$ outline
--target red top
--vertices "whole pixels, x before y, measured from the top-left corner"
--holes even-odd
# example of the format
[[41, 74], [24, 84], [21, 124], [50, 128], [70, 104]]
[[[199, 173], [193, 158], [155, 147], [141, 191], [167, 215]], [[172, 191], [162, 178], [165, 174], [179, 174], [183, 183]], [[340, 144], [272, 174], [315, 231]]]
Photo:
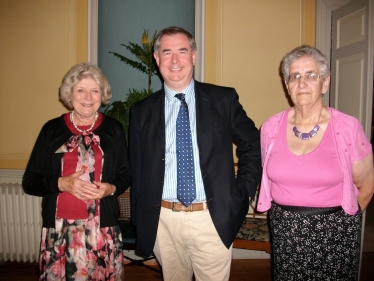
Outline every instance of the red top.
[[[61, 192], [58, 197], [57, 204], [57, 209], [56, 216], [60, 218], [71, 219], [86, 219], [88, 216], [87, 205], [84, 201], [79, 199], [67, 192]], [[62, 158], [61, 173], [62, 176], [68, 176], [76, 172], [78, 160], [78, 149], [77, 147], [71, 152], [66, 152]], [[94, 168], [95, 171], [94, 176], [94, 181], [101, 181], [102, 162], [103, 154], [101, 150], [98, 145], [91, 145], [94, 152], [95, 161]], [[82, 133], [77, 130], [74, 126], [70, 119], [71, 112], [64, 115], [64, 119], [66, 124], [73, 135], [81, 135]], [[99, 127], [103, 119], [102, 113], [99, 113], [98, 118], [92, 130], [92, 132]], [[89, 129], [90, 125], [86, 126], [78, 126], [78, 128], [82, 130]], [[98, 215], [98, 208], [96, 208], [96, 215]], [[97, 200], [97, 207], [100, 200]]]

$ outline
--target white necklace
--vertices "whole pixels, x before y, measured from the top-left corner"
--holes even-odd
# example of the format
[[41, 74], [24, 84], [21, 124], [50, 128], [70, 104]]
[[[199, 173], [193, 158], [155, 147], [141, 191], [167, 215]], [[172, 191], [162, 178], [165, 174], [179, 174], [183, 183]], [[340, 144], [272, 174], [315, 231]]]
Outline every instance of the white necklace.
[[78, 128], [74, 121], [74, 115], [75, 111], [74, 110], [71, 112], [70, 119], [76, 130], [84, 134], [85, 134], [93, 129], [94, 126], [96, 122], [98, 117], [98, 113], [96, 111], [95, 114], [94, 120], [90, 128], [86, 130], [82, 130]]

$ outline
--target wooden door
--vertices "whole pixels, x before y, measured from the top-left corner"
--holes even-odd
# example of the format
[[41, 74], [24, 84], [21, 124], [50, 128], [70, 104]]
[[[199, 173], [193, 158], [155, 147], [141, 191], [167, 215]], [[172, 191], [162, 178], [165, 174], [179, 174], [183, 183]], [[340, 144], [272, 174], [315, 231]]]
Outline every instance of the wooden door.
[[331, 76], [330, 105], [335, 108], [359, 119], [362, 124], [369, 139], [371, 134], [372, 100], [373, 90], [373, 66], [372, 62], [373, 54], [373, 16], [372, 9], [373, 1], [367, 0], [356, 0], [332, 12], [332, 35], [331, 58]]

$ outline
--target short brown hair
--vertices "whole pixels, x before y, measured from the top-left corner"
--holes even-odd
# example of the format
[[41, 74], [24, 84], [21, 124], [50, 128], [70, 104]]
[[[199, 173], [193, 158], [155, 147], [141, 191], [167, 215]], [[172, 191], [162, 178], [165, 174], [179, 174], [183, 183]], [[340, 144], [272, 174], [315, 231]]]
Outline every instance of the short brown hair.
[[197, 48], [195, 40], [193, 36], [186, 30], [180, 27], [172, 26], [170, 27], [165, 28], [159, 32], [156, 36], [154, 46], [154, 51], [157, 55], [158, 54], [159, 46], [160, 48], [161, 38], [165, 35], [169, 35], [184, 34], [188, 38], [190, 46], [193, 52], [197, 52]]

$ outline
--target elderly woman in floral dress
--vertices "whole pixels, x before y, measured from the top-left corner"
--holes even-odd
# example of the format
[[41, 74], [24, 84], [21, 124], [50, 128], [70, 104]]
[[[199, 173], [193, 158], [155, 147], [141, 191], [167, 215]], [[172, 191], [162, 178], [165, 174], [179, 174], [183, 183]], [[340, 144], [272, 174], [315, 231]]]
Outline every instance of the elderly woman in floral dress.
[[123, 259], [121, 235], [118, 223], [119, 208], [117, 198], [130, 184], [130, 175], [125, 134], [122, 125], [117, 121], [98, 112], [100, 105], [109, 103], [111, 97], [110, 86], [102, 73], [95, 65], [82, 63], [72, 67], [64, 77], [60, 89], [60, 99], [70, 112], [47, 122], [43, 127], [36, 141], [23, 178], [23, 187], [26, 193], [43, 197], [42, 206], [43, 224], [39, 264], [40, 274], [39, 280], [121, 280]]

